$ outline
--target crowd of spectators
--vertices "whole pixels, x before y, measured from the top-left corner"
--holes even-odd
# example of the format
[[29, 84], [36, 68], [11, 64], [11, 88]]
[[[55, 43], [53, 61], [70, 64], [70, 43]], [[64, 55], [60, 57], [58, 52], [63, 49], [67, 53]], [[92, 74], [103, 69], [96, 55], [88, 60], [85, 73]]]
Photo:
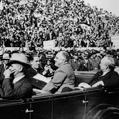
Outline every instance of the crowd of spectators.
[[43, 41], [51, 40], [55, 40], [56, 42], [56, 46], [62, 47], [62, 46], [66, 48], [69, 47], [87, 47], [85, 46], [93, 47], [97, 47], [105, 45], [105, 46], [110, 45], [110, 37], [113, 35], [119, 35], [119, 17], [101, 8], [99, 10], [96, 6], [92, 7], [88, 3], [87, 6], [83, 0], [4, 0], [0, 2], [0, 36], [0, 38], [1, 46], [10, 47], [26, 47], [28, 46], [32, 48], [37, 47], [43, 47]]
[[[108, 55], [113, 57], [114, 58], [116, 63], [116, 67], [119, 67], [119, 49], [106, 49], [102, 48], [97, 50], [93, 49], [90, 49], [78, 50], [74, 48], [70, 49], [65, 49], [66, 52], [67, 51], [69, 54], [70, 58], [69, 62], [72, 66], [75, 72], [76, 71], [96, 71], [100, 70], [100, 62], [103, 57]], [[8, 53], [11, 57], [11, 53], [12, 54], [16, 52], [21, 52], [25, 54], [28, 57], [29, 63], [31, 60], [35, 53], [36, 54], [38, 58], [39, 56], [39, 61], [40, 65], [39, 69], [41, 73], [41, 74], [47, 77], [49, 77], [53, 76], [56, 69], [54, 59], [58, 51], [64, 50], [64, 49], [60, 48], [59, 50], [47, 50], [41, 49], [43, 50], [37, 50], [36, 52], [32, 51], [33, 52], [16, 50], [10, 51], [11, 50], [6, 51], [2, 54], [0, 55], [0, 59], [2, 62], [2, 59], [5, 53]], [[119, 71], [118, 68], [117, 70]], [[41, 72], [46, 72], [44, 73]]]
[[[72, 68], [75, 72], [80, 71], [94, 71], [98, 72], [101, 68], [100, 67], [100, 63], [104, 56], [110, 56], [114, 58], [115, 62], [114, 70], [119, 74], [119, 49], [113, 49], [112, 45], [113, 45], [111, 38], [113, 35], [119, 36], [119, 17], [110, 12], [106, 11], [101, 8], [97, 8], [96, 6], [92, 7], [88, 3], [87, 6], [83, 0], [5, 0], [0, 2], [0, 50], [1, 54], [0, 55], [0, 64], [2, 67], [0, 73], [1, 80], [4, 78], [3, 73], [4, 70], [7, 70], [8, 67], [7, 63], [11, 60], [14, 53], [23, 53], [24, 56], [28, 58], [30, 64], [32, 69], [23, 72], [27, 77], [32, 78], [38, 74], [44, 75], [46, 77], [50, 77], [54, 76], [55, 72], [57, 71], [57, 67], [54, 59], [57, 60], [57, 55], [59, 51], [66, 50], [68, 58], [67, 62], [62, 63], [70, 63]], [[44, 46], [43, 41], [55, 40], [55, 46], [58, 50], [53, 49], [47, 50], [43, 48]], [[88, 49], [81, 50], [82, 47], [100, 47], [100, 50], [92, 49]], [[11, 51], [12, 50], [5, 50], [5, 47], [19, 47], [19, 49]], [[4, 58], [5, 54], [9, 56], [9, 58]], [[58, 55], [59, 59], [63, 55]], [[25, 47], [28, 50], [24, 50]], [[16, 56], [13, 58], [16, 60]], [[18, 62], [19, 60], [18, 56], [17, 58]], [[7, 76], [8, 71], [5, 75]], [[31, 73], [33, 76], [30, 77]]]
[[[62, 56], [59, 56], [59, 58], [57, 58], [57, 54], [61, 51], [62, 52], [66, 52], [62, 48], [57, 51], [58, 50], [37, 50], [37, 52], [31, 51], [33, 52], [25, 51], [16, 50], [12, 51], [6, 51], [2, 54], [0, 59], [1, 61], [0, 66], [4, 67], [5, 70], [8, 70], [8, 67], [12, 65], [8, 65], [11, 60], [12, 62], [12, 57], [15, 56], [13, 60], [15, 65], [16, 63], [16, 59], [19, 60], [20, 58], [19, 54], [25, 54], [24, 56], [26, 57], [27, 55], [28, 60], [27, 64], [30, 68], [24, 71], [25, 76], [29, 79], [34, 87], [35, 88], [39, 88], [39, 85], [34, 84], [34, 77], [35, 79], [37, 75], [39, 76], [40, 74], [45, 76], [45, 77], [49, 78], [53, 77], [56, 73], [58, 69], [59, 68], [55, 65], [61, 62], [61, 60], [64, 61], [66, 61], [60, 57]], [[75, 73], [76, 76], [78, 72], [76, 71], [91, 72], [89, 71], [98, 72], [101, 70], [101, 67], [99, 67], [104, 65], [100, 65], [102, 60], [105, 56], [108, 57], [112, 58], [114, 62], [113, 69], [117, 72], [117, 76], [119, 76], [119, 49], [104, 49], [102, 48], [99, 50], [92, 49], [78, 50], [74, 48], [72, 49], [65, 49], [68, 56], [68, 62], [67, 60], [68, 66], [69, 64], [72, 70], [76, 72]], [[2, 70], [1, 69], [0, 76], [4, 78]], [[59, 70], [60, 73], [64, 72], [60, 70]], [[59, 75], [57, 76], [61, 76], [65, 77], [63, 75]], [[56, 62], [56, 60], [59, 60], [59, 62]], [[42, 84], [40, 87], [41, 88], [42, 88]], [[17, 54], [17, 58], [16, 55], [13, 54]], [[1, 78], [0, 78], [1, 80], [3, 79]], [[21, 73], [21, 68], [20, 71]], [[6, 75], [7, 77], [7, 72]], [[56, 76], [55, 78], [57, 79]], [[6, 62], [7, 60], [7, 64]], [[60, 69], [60, 66], [59, 67]]]

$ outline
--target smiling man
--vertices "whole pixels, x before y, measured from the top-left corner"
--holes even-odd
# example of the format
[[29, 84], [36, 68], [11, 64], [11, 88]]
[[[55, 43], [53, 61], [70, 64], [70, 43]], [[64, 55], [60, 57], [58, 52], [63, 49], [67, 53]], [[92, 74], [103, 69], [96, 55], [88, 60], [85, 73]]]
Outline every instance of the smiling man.
[[40, 57], [36, 54], [32, 54], [30, 57], [29, 61], [30, 60], [31, 67], [24, 73], [26, 74], [28, 78], [32, 78], [39, 73], [42, 74], [43, 68], [42, 64], [40, 60]]

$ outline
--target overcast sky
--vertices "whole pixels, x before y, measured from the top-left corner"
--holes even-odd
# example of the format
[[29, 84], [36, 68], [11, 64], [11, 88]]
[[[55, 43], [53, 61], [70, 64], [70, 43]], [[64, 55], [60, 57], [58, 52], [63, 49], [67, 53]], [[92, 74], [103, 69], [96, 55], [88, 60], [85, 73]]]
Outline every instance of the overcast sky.
[[111, 12], [116, 15], [119, 16], [119, 0], [84, 0], [86, 4], [88, 3], [92, 6], [97, 6], [99, 8], [104, 8], [102, 9], [109, 11], [107, 12]]

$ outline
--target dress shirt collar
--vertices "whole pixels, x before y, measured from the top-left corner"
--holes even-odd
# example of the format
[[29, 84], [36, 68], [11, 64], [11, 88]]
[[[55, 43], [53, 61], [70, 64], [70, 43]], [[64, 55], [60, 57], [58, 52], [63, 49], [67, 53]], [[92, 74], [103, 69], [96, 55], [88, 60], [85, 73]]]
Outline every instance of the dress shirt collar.
[[13, 84], [14, 84], [24, 77], [25, 75], [18, 77], [13, 80]]

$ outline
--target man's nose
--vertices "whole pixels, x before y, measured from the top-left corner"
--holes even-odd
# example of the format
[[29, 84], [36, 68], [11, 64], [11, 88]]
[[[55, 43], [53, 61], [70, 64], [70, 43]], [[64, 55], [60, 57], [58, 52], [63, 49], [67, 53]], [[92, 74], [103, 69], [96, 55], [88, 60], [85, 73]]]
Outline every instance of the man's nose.
[[12, 70], [12, 67], [10, 66], [7, 68], [10, 70]]

